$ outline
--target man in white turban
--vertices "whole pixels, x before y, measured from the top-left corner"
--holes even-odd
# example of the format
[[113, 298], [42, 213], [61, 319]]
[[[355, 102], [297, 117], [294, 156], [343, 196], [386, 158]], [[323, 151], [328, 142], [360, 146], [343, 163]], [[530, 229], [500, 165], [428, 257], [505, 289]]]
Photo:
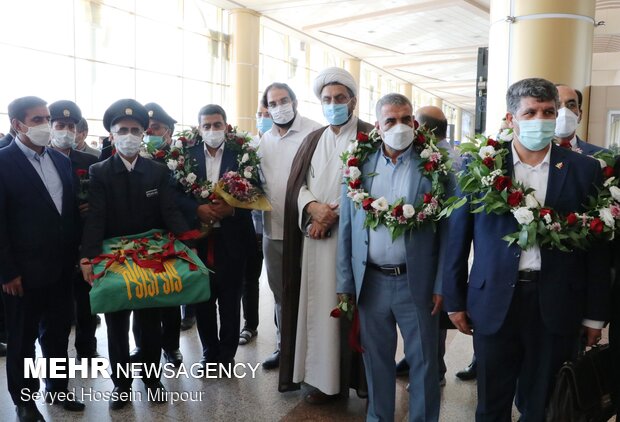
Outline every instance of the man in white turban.
[[307, 402], [315, 404], [324, 403], [341, 395], [348, 396], [349, 387], [355, 388], [360, 396], [367, 395], [361, 356], [351, 352], [346, 340], [346, 332], [349, 328], [347, 319], [330, 318], [330, 311], [337, 306], [336, 285], [336, 261], [340, 196], [342, 185], [342, 165], [339, 157], [359, 132], [368, 133], [374, 126], [360, 120], [353, 114], [357, 101], [357, 85], [351, 74], [342, 69], [334, 67], [321, 71], [314, 82], [313, 88], [322, 105], [324, 115], [329, 125], [308, 134], [293, 161], [285, 201], [282, 317], [279, 391], [299, 389], [299, 383], [304, 382], [316, 388], [304, 397]]

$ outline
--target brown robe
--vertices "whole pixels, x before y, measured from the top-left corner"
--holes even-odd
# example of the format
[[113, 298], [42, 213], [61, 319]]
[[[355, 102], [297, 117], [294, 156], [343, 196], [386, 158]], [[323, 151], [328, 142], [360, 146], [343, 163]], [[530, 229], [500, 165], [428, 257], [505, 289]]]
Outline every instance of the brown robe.
[[[301, 187], [305, 182], [308, 171], [314, 152], [323, 133], [330, 126], [326, 126], [310, 133], [303, 141], [293, 161], [287, 187], [285, 205], [283, 247], [283, 284], [282, 307], [280, 363], [279, 368], [279, 392], [293, 391], [300, 388], [299, 384], [293, 382], [294, 362], [301, 277], [301, 263], [303, 234], [298, 225], [298, 198]], [[341, 329], [341, 394], [348, 395], [348, 388], [355, 388], [360, 396], [367, 396], [367, 387], [361, 354], [353, 352], [347, 342], [348, 333], [351, 323], [345, 318], [341, 318]], [[357, 131], [368, 133], [375, 127], [371, 124], [358, 120]], [[340, 179], [333, 183], [341, 183]], [[344, 353], [347, 349], [351, 353]]]

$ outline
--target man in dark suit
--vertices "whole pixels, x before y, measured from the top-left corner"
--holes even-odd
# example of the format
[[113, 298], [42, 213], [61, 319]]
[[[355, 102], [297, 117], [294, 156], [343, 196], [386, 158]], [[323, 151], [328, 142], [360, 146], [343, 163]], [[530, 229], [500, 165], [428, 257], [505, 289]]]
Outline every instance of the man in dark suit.
[[[515, 244], [509, 246], [502, 237], [518, 230], [518, 223], [511, 213], [501, 214], [471, 213], [467, 204], [450, 217], [450, 237], [444, 275], [444, 304], [453, 322], [462, 333], [471, 334], [470, 317], [475, 329], [473, 333], [478, 375], [478, 401], [476, 421], [510, 421], [512, 403], [516, 392], [522, 421], [544, 421], [545, 409], [558, 370], [564, 361], [571, 359], [576, 352], [580, 331], [585, 335], [588, 345], [593, 345], [600, 339], [603, 322], [608, 318], [609, 266], [606, 249], [595, 244], [587, 251], [562, 252], [556, 249], [544, 249], [537, 246], [522, 250]], [[534, 189], [535, 200], [563, 215], [573, 212], [582, 212], [588, 196], [596, 193], [596, 186], [601, 183], [602, 173], [598, 161], [556, 146], [552, 141], [559, 101], [556, 86], [543, 79], [533, 78], [520, 81], [510, 87], [507, 94], [507, 123], [514, 131], [514, 140], [505, 159], [507, 175]], [[468, 257], [472, 240], [474, 247], [474, 259], [468, 282]]]
[[[50, 115], [45, 101], [36, 97], [24, 97], [14, 100], [8, 107], [9, 119], [18, 136], [11, 144], [0, 151], [0, 273], [8, 332], [8, 352], [6, 364], [8, 387], [21, 422], [43, 420], [31, 395], [39, 390], [38, 378], [24, 378], [24, 358], [35, 358], [35, 339], [39, 339], [44, 357], [66, 359], [72, 307], [71, 283], [77, 252], [79, 225], [70, 161], [60, 153], [46, 147], [50, 136]], [[47, 392], [67, 392], [68, 378], [47, 378], [45, 382]], [[83, 402], [65, 399], [62, 403], [65, 409], [75, 411], [84, 410]]]
[[[81, 180], [84, 176], [79, 175], [80, 171], [88, 174], [89, 167], [98, 161], [95, 156], [75, 150], [76, 128], [81, 118], [81, 110], [74, 102], [66, 100], [60, 100], [49, 105], [52, 126], [51, 137], [51, 147], [69, 157], [72, 167], [76, 196], [79, 192]], [[89, 294], [90, 286], [85, 282], [77, 266], [74, 275], [73, 293], [75, 304], [75, 346], [78, 358], [83, 359], [98, 357], [97, 348], [97, 340], [95, 334], [97, 326], [96, 316], [91, 313]], [[79, 205], [82, 226], [88, 209], [88, 203], [81, 201], [79, 197], [75, 199]]]
[[[187, 216], [193, 217], [195, 224], [203, 223], [212, 226], [210, 233], [197, 246], [199, 257], [215, 272], [210, 275], [211, 297], [209, 301], [196, 304], [196, 314], [197, 326], [203, 349], [202, 364], [213, 363], [233, 364], [238, 344], [238, 336], [240, 324], [240, 303], [248, 249], [257, 247], [250, 210], [234, 208], [221, 199], [216, 199], [208, 204], [201, 204], [184, 195], [180, 200]], [[237, 156], [225, 140], [227, 131], [226, 113], [222, 107], [213, 104], [202, 107], [198, 116], [200, 133], [204, 142], [193, 146], [189, 151], [192, 158], [197, 163], [196, 174], [199, 180], [209, 180], [215, 184], [226, 171], [236, 171], [238, 167]], [[218, 309], [220, 325], [218, 329]]]
[[559, 145], [582, 153], [586, 155], [590, 156], [599, 151], [606, 151], [606, 149], [596, 145], [591, 144], [586, 141], [581, 139], [575, 134], [582, 117], [581, 100], [581, 93], [567, 85], [561, 84], [555, 84], [558, 91], [560, 104], [556, 121], [556, 127], [555, 134]]
[[1, 138], [0, 139], [0, 149], [1, 149], [9, 145], [15, 137], [16, 134], [14, 129], [11, 127], [8, 133]]
[[[179, 348], [180, 335], [181, 315], [180, 306], [161, 308], [161, 325], [162, 347], [165, 358], [167, 362], [177, 366], [181, 364], [183, 360], [183, 356]], [[149, 118], [149, 125], [147, 134], [144, 139], [145, 143], [152, 145], [156, 150], [168, 151], [172, 141], [171, 137], [174, 131], [174, 125], [177, 121], [169, 116], [161, 106], [156, 103], [145, 104]], [[136, 361], [140, 361], [142, 337], [138, 324], [133, 324], [132, 329], [137, 347], [132, 351], [131, 358]], [[156, 156], [152, 159], [165, 165], [164, 158]]]
[[[140, 157], [138, 153], [141, 145], [143, 132], [148, 125], [148, 115], [146, 109], [133, 99], [122, 99], [112, 104], [105, 112], [103, 122], [117, 151], [113, 157], [90, 167], [89, 212], [83, 234], [81, 267], [86, 281], [93, 283], [93, 271], [89, 261], [101, 253], [103, 239], [124, 235], [136, 234], [157, 228], [167, 229], [176, 234], [186, 232], [188, 227], [174, 201], [174, 195], [169, 183], [168, 169], [156, 162]], [[130, 391], [133, 380], [115, 372], [118, 364], [125, 366], [129, 363], [129, 321], [131, 310], [105, 313], [108, 330], [108, 351], [113, 370], [112, 376], [115, 387], [110, 402], [111, 409], [119, 409], [127, 404], [126, 396], [120, 395]], [[161, 354], [160, 318], [159, 308], [135, 310], [135, 323], [139, 325], [142, 336], [142, 362], [146, 365], [159, 365]], [[143, 380], [151, 395], [165, 391], [158, 377], [153, 374]]]

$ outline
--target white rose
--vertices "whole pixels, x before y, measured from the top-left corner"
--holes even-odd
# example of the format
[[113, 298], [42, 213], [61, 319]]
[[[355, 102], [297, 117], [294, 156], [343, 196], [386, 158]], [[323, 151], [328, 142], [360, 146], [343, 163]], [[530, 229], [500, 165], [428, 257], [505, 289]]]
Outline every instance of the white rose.
[[358, 167], [349, 167], [349, 176], [352, 180], [356, 180], [357, 179], [361, 176], [361, 172]]
[[598, 160], [601, 167], [603, 170], [606, 166], [607, 168], [607, 164], [606, 161], [605, 161], [601, 159], [596, 159]]
[[178, 162], [175, 160], [171, 159], [167, 161], [167, 165], [170, 170], [175, 170], [178, 166]]
[[552, 218], [550, 214], [545, 214], [543, 218], [545, 220], [546, 224], [551, 224], [552, 222]]
[[619, 188], [616, 186], [611, 186], [609, 189], [610, 192], [613, 198], [616, 202], [620, 202], [620, 188]]
[[243, 163], [249, 160], [249, 155], [248, 153], [244, 153], [241, 160], [241, 163]]
[[404, 204], [402, 208], [404, 218], [410, 218], [414, 216], [415, 214], [415, 210], [412, 204]]
[[183, 142], [180, 140], [176, 140], [174, 145], [175, 147], [180, 149], [183, 148]]
[[372, 208], [373, 208], [378, 211], [386, 211], [389, 207], [389, 205], [385, 197], [380, 197], [371, 203]]
[[423, 159], [426, 159], [430, 157], [432, 153], [431, 149], [430, 148], [426, 148], [420, 153], [420, 157]]
[[499, 135], [499, 139], [503, 141], [512, 141], [513, 139], [513, 133], [512, 129], [506, 128], [508, 129], [503, 129]]
[[206, 199], [210, 194], [209, 190], [205, 189], [203, 189], [200, 193], [200, 197], [204, 199]]
[[347, 149], [347, 151], [351, 154], [356, 150], [358, 146], [358, 142], [356, 141], [352, 141], [349, 145]]
[[193, 184], [196, 181], [197, 177], [194, 173], [189, 173], [186, 177], [186, 179], [189, 184]]
[[615, 220], [609, 207], [605, 208], [603, 208], [599, 210], [599, 214], [601, 219], [607, 227], [612, 228], [613, 228], [615, 224]]
[[496, 153], [495, 148], [491, 146], [485, 146], [479, 149], [479, 156], [484, 159], [484, 158], [491, 157], [492, 157], [497, 154]]
[[248, 169], [246, 169], [243, 174], [246, 179], [248, 179], [252, 178], [252, 172], [247, 170]]
[[534, 220], [534, 216], [531, 210], [525, 207], [521, 207], [519, 208], [511, 210], [513, 214], [518, 223], [522, 225], [526, 225], [530, 223]]
[[533, 194], [529, 193], [531, 194], [526, 195], [525, 200], [525, 204], [527, 208], [531, 209], [538, 208], [540, 205], [538, 201], [536, 199]]
[[366, 197], [367, 195], [363, 193], [359, 192], [358, 192], [353, 195], [352, 200], [357, 203], [361, 203]]

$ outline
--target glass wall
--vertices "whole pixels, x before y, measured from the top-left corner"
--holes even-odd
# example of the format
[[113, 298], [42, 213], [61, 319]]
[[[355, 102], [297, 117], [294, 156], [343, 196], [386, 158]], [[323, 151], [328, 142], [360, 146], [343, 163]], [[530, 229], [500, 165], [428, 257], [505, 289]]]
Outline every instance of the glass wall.
[[182, 125], [195, 124], [197, 112], [201, 106], [213, 102], [227, 107], [230, 89], [228, 77], [230, 44], [227, 12], [202, 0], [21, 0], [0, 2], [0, 15], [4, 18], [0, 27], [0, 56], [4, 58], [3, 74], [0, 83], [0, 132], [8, 132], [7, 104], [15, 98], [28, 95], [37, 95], [50, 103], [62, 99], [73, 100], [79, 105], [85, 118], [89, 121], [91, 140], [106, 135], [102, 122], [104, 111], [113, 102], [121, 98], [134, 98], [143, 103], [157, 102]]

